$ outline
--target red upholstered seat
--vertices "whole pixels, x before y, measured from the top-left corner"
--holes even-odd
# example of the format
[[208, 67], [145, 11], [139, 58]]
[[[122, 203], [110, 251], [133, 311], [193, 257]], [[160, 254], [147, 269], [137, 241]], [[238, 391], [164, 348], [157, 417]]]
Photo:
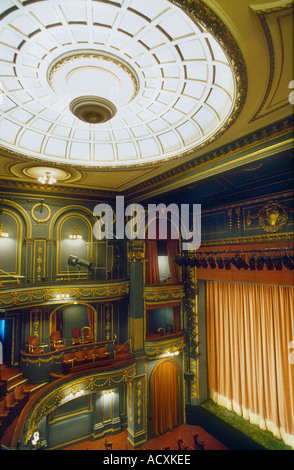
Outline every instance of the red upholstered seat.
[[66, 345], [66, 340], [62, 338], [61, 337], [60, 331], [53, 331], [50, 336], [51, 340], [51, 344], [52, 348], [56, 350], [59, 349], [64, 348]]
[[89, 343], [93, 342], [93, 338], [90, 327], [86, 326], [82, 328], [82, 339], [83, 343]]
[[38, 345], [38, 337], [37, 335], [33, 335], [29, 337], [27, 341], [29, 353], [34, 354], [40, 354], [44, 353], [44, 349], [39, 348]]
[[75, 327], [73, 328], [72, 329], [72, 345], [79, 344], [82, 342], [82, 338], [80, 336], [80, 328], [76, 327]]

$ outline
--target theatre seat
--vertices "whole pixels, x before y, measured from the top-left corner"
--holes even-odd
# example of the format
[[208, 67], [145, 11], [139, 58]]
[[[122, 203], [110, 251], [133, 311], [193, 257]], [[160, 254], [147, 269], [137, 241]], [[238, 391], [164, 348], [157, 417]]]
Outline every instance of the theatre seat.
[[44, 349], [38, 347], [38, 337], [37, 335], [33, 335], [29, 337], [28, 336], [27, 342], [28, 348], [28, 352], [31, 354], [40, 354], [44, 353]]
[[60, 331], [54, 331], [56, 332], [52, 332], [50, 336], [51, 341], [51, 345], [52, 349], [56, 350], [64, 348], [66, 345], [66, 340], [63, 338], [61, 338]]
[[86, 356], [85, 358], [86, 351], [76, 351], [74, 354], [74, 365], [80, 365], [85, 363], [86, 361]]
[[72, 329], [72, 345], [81, 344], [82, 340], [82, 338], [80, 336], [80, 328], [76, 327], [75, 327], [73, 328]]
[[93, 342], [93, 338], [90, 327], [86, 326], [82, 328], [82, 342], [85, 343], [91, 343]]

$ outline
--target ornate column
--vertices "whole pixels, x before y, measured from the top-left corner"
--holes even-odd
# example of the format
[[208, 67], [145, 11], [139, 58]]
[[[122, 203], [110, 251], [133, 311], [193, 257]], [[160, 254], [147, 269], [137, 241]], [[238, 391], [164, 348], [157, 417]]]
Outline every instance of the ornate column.
[[186, 332], [185, 359], [185, 373], [184, 375], [186, 387], [186, 404], [199, 404], [199, 380], [198, 347], [198, 323], [197, 300], [197, 287], [196, 268], [194, 267], [188, 266], [183, 269], [183, 276], [185, 292], [184, 303], [184, 328]]
[[144, 444], [147, 440], [147, 400], [146, 393], [147, 395], [146, 384], [146, 375], [144, 374], [135, 377], [128, 385], [128, 397], [127, 401], [128, 411], [128, 442], [135, 448], [140, 446]]
[[132, 349], [134, 356], [140, 356], [144, 354], [144, 302], [143, 297], [144, 277], [145, 257], [144, 242], [140, 241], [129, 242], [128, 251], [129, 270], [130, 280], [130, 290], [129, 313], [129, 328], [130, 326], [129, 336], [132, 341]]

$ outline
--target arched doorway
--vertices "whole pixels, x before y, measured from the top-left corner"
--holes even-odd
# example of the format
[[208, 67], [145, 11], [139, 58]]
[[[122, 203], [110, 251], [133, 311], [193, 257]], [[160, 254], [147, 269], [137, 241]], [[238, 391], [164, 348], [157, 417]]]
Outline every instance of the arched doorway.
[[173, 429], [181, 423], [180, 404], [179, 369], [177, 364], [172, 360], [168, 359], [161, 362], [155, 367], [151, 377], [151, 389], [152, 411], [152, 438]]

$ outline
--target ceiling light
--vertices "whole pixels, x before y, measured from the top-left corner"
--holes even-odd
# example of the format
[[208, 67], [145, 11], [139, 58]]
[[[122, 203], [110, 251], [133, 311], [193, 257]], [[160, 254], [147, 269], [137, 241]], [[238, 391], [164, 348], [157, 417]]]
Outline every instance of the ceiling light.
[[47, 184], [51, 185], [56, 183], [56, 179], [52, 176], [50, 172], [45, 172], [45, 175], [38, 178], [38, 181], [42, 184]]

